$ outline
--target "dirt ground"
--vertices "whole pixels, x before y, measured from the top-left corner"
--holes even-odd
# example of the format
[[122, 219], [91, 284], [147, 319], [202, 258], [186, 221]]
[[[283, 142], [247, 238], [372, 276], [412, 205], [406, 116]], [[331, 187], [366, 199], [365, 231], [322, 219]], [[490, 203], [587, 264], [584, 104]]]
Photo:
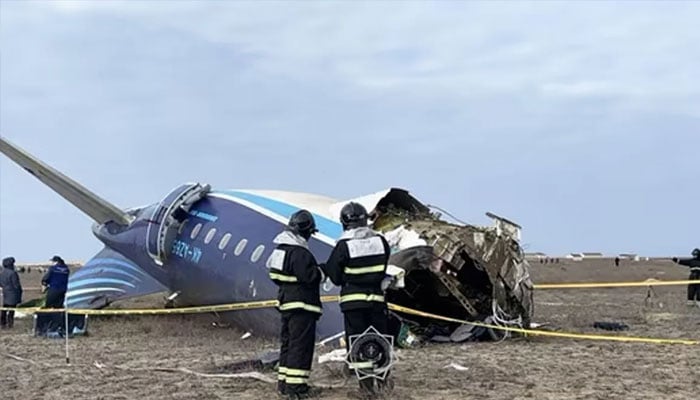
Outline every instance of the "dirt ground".
[[[276, 398], [273, 384], [247, 378], [225, 378], [203, 377], [181, 372], [156, 371], [156, 367], [169, 368], [184, 367], [197, 372], [219, 372], [227, 365], [276, 348], [276, 342], [253, 337], [242, 339], [243, 330], [213, 326], [212, 315], [193, 316], [161, 316], [94, 318], [90, 319], [90, 336], [71, 339], [69, 343], [70, 364], [66, 364], [63, 340], [31, 337], [31, 319], [18, 320], [13, 331], [0, 331], [0, 397], [12, 399], [249, 399]], [[417, 349], [398, 349], [399, 361], [394, 370], [395, 390], [389, 398], [404, 399], [686, 399], [695, 398], [700, 384], [700, 345], [663, 345], [529, 337], [498, 343], [430, 344]], [[656, 287], [654, 305], [644, 305], [648, 288], [539, 290], [535, 294], [536, 306], [534, 322], [550, 324], [564, 331], [617, 335], [700, 339], [700, 309], [685, 306], [685, 286]], [[560, 264], [532, 264], [532, 276], [535, 283], [623, 281], [687, 279], [687, 269], [665, 262], [625, 262], [617, 269], [610, 260], [575, 262], [562, 260]], [[340, 363], [314, 365], [313, 384], [327, 387], [322, 399], [355, 398], [356, 382], [342, 378]], [[631, 328], [624, 332], [606, 332], [592, 328], [594, 321], [612, 321], [626, 323]], [[39, 273], [21, 274], [25, 286], [38, 286]], [[453, 362], [467, 369], [458, 370], [448, 366]]]

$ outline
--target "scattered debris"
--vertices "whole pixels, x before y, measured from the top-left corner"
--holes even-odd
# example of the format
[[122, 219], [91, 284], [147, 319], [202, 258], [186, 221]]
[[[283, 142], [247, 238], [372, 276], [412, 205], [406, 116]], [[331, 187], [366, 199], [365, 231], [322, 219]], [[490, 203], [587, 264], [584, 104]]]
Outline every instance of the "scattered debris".
[[254, 358], [236, 362], [217, 368], [217, 372], [232, 372], [253, 371], [266, 372], [273, 371], [279, 360], [279, 351], [273, 350], [261, 354]]
[[402, 348], [410, 348], [417, 347], [420, 342], [419, 338], [416, 334], [412, 332], [408, 324], [402, 324], [397, 337], [397, 345]]
[[465, 371], [469, 370], [469, 368], [453, 362], [448, 365], [447, 365], [442, 368], [452, 368], [459, 371]]
[[593, 327], [599, 329], [614, 331], [628, 330], [629, 326], [623, 323], [615, 322], [606, 322], [596, 321], [598, 322], [594, 322]]
[[31, 364], [35, 364], [37, 363], [32, 360], [26, 359], [12, 354], [4, 353], [2, 354], [6, 356], [7, 357], [13, 359], [17, 361], [26, 362]]
[[319, 364], [330, 362], [344, 362], [346, 357], [347, 352], [345, 348], [333, 350], [327, 353], [319, 355], [318, 360]]
[[245, 334], [241, 336], [241, 340], [244, 340], [248, 338], [253, 335], [249, 332], [246, 332]]
[[109, 367], [96, 361], [93, 365], [99, 369], [106, 369], [108, 368], [126, 371], [151, 371], [177, 373], [184, 373], [207, 378], [247, 378], [259, 380], [268, 383], [275, 383], [277, 380], [258, 372], [248, 372], [228, 374], [217, 374], [196, 372], [183, 367], [177, 368], [165, 368], [161, 367], [145, 368], [134, 368], [114, 366]]

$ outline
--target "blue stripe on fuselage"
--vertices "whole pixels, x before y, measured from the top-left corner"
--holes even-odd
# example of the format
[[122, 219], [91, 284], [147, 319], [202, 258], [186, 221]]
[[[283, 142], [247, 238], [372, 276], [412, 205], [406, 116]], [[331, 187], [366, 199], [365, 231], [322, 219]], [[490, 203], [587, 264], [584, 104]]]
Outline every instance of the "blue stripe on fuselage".
[[73, 281], [69, 282], [68, 286], [68, 290], [76, 289], [77, 288], [94, 284], [107, 284], [105, 283], [120, 285], [128, 286], [132, 288], [136, 288], [134, 284], [124, 280], [112, 278], [98, 277], [92, 278], [82, 279], [77, 281]]
[[[269, 210], [277, 214], [286, 218], [290, 218], [293, 213], [297, 212], [300, 208], [280, 201], [257, 195], [233, 190], [225, 190], [219, 192], [242, 199]], [[336, 239], [340, 237], [343, 231], [340, 223], [314, 213], [312, 213], [316, 222], [318, 228], [321, 233], [331, 238]]]
[[87, 269], [83, 270], [78, 270], [75, 274], [70, 277], [70, 281], [77, 281], [82, 280], [89, 276], [102, 275], [106, 273], [117, 274], [128, 277], [130, 279], [141, 283], [142, 279], [141, 278], [133, 274], [128, 271], [122, 269], [118, 266], [114, 266], [107, 264], [101, 264], [97, 266], [93, 263], [94, 268]]

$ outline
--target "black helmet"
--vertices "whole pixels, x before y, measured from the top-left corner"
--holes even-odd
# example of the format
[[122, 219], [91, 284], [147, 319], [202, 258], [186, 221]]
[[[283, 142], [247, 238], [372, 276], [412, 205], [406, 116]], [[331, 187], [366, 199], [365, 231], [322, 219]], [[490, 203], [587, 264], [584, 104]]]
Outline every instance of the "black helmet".
[[2, 260], [2, 266], [8, 268], [14, 266], [15, 261], [14, 257], [7, 257]]
[[343, 229], [347, 230], [348, 229], [367, 226], [368, 216], [367, 210], [360, 203], [350, 202], [344, 206], [341, 210], [340, 217], [341, 224], [343, 225]]
[[700, 250], [699, 248], [695, 248], [692, 252], [692, 256], [696, 258], [700, 258]]
[[63, 259], [59, 256], [58, 255], [54, 255], [50, 260], [50, 261], [60, 263], [58, 264], [63, 264], [65, 263]]
[[313, 234], [317, 232], [315, 221], [312, 214], [306, 210], [301, 210], [294, 213], [290, 218], [288, 225], [290, 231], [303, 237], [307, 239]]

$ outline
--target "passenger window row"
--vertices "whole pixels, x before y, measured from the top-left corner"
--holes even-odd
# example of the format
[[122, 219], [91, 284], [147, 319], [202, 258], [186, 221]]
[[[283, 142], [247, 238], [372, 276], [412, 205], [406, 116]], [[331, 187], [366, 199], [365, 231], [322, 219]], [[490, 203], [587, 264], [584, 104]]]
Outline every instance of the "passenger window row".
[[[261, 257], [265, 250], [265, 246], [261, 244], [255, 248], [251, 255], [251, 262], [257, 262]], [[248, 241], [247, 239], [243, 238], [237, 244], [234, 249], [234, 256], [240, 256], [246, 248]], [[232, 237], [231, 233], [226, 233], [221, 238], [217, 246], [219, 250], [223, 251], [229, 243]], [[197, 223], [189, 235], [191, 240], [195, 240], [199, 234], [202, 228], [202, 223]], [[217, 230], [216, 228], [211, 228], [204, 238], [204, 243], [209, 244], [213, 239]], [[178, 233], [182, 234], [185, 226], [189, 220], [185, 220], [179, 228]]]

